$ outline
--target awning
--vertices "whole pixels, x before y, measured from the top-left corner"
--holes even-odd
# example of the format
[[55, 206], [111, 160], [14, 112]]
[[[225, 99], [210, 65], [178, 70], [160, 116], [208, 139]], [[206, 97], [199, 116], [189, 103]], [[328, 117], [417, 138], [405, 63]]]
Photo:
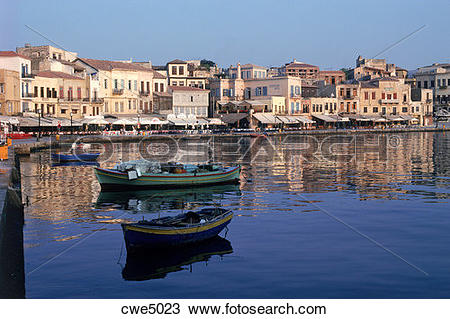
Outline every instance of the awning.
[[231, 113], [229, 114], [225, 114], [221, 115], [221, 120], [226, 123], [231, 124], [233, 124], [243, 119], [248, 117], [248, 114], [246, 113]]
[[105, 125], [109, 124], [109, 122], [103, 119], [99, 118], [94, 118], [96, 119], [92, 119], [85, 124], [92, 125]]
[[412, 116], [408, 115], [401, 115], [401, 116], [404, 120], [411, 121], [418, 121], [416, 122], [420, 121], [416, 118]]
[[189, 124], [185, 119], [177, 118], [170, 118], [168, 122], [173, 125], [178, 126], [185, 126]]
[[124, 118], [113, 122], [112, 124], [115, 125], [136, 125], [137, 123], [137, 121]]
[[255, 118], [260, 122], [264, 124], [275, 124], [282, 123], [282, 121], [272, 114], [266, 113], [254, 113], [253, 116]]
[[225, 124], [221, 119], [217, 118], [212, 118], [207, 120], [209, 120], [209, 125], [225, 125]]
[[14, 117], [4, 116], [0, 116], [0, 122], [5, 123], [11, 124], [14, 125], [18, 125], [20, 123], [18, 119]]
[[371, 121], [371, 119], [363, 115], [360, 115], [350, 114], [345, 116], [348, 117], [350, 119], [357, 121], [363, 122], [367, 122]]
[[338, 122], [338, 119], [330, 117], [331, 116], [325, 115], [311, 115], [314, 117], [325, 122], [332, 123]]
[[404, 121], [406, 120], [401, 117], [402, 116], [396, 115], [387, 115], [386, 118], [390, 121]]

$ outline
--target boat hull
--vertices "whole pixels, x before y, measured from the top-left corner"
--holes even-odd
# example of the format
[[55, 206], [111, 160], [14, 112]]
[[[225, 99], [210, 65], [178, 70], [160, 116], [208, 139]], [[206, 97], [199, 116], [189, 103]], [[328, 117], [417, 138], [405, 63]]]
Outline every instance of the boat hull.
[[182, 228], [145, 227], [134, 224], [122, 224], [123, 231], [127, 249], [127, 251], [132, 251], [141, 248], [152, 248], [157, 249], [165, 247], [173, 247], [185, 245], [209, 239], [218, 235], [230, 222], [233, 216], [231, 211], [222, 218], [216, 221], [202, 225], [198, 225], [190, 227]]
[[99, 168], [95, 168], [95, 174], [101, 186], [102, 190], [114, 191], [115, 190], [127, 190], [150, 189], [155, 188], [159, 189], [170, 188], [179, 188], [197, 186], [213, 185], [234, 183], [238, 183], [240, 179], [240, 166], [231, 167], [223, 171], [218, 172], [200, 173], [196, 174], [192, 173], [143, 175], [135, 179], [130, 180], [127, 173], [118, 172], [118, 171]]
[[99, 157], [100, 153], [85, 153], [81, 154], [51, 154], [53, 160], [55, 160], [61, 162], [75, 162], [79, 161], [86, 162], [91, 162], [95, 161]]

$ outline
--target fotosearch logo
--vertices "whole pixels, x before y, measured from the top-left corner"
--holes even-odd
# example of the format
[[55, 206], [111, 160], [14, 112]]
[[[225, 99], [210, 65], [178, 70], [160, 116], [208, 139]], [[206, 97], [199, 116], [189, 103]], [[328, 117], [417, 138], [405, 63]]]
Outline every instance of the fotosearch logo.
[[334, 135], [320, 136], [296, 135], [251, 138], [247, 137], [213, 137], [197, 138], [187, 137], [175, 138], [167, 136], [146, 137], [130, 140], [119, 140], [109, 137], [98, 137], [92, 142], [92, 138], [80, 137], [72, 143], [60, 143], [50, 151], [54, 152], [80, 154], [86, 153], [99, 152], [98, 162], [102, 163], [120, 160], [124, 162], [133, 159], [143, 159], [162, 162], [232, 162], [246, 163], [254, 165], [267, 165], [268, 161], [290, 161], [295, 158], [307, 162], [349, 163], [356, 161], [365, 161], [367, 156], [380, 162], [387, 162], [390, 153], [395, 152], [402, 146], [403, 142], [401, 135], [362, 135]]

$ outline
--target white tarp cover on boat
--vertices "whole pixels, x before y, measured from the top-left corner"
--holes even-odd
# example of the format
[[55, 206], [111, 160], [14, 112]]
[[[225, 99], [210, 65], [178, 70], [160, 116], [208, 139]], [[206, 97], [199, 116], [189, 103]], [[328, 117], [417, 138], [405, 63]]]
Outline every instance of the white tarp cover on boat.
[[210, 125], [225, 125], [225, 124], [221, 119], [217, 118], [210, 118], [209, 120], [208, 118], [209, 124]]

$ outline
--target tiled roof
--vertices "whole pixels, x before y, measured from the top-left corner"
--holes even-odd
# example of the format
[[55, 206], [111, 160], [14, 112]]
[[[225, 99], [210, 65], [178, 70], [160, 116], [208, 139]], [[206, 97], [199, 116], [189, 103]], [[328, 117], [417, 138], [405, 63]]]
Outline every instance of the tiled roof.
[[318, 68], [318, 66], [302, 63], [291, 63], [285, 66], [288, 67], [303, 67], [314, 68]]
[[346, 74], [342, 71], [319, 71], [320, 74], [335, 74], [344, 75]]
[[176, 60], [173, 60], [167, 63], [168, 64], [187, 64], [187, 62], [179, 59], [174, 59]]
[[77, 77], [70, 74], [65, 73], [61, 72], [49, 71], [42, 71], [38, 73], [35, 75], [39, 77], [52, 78], [58, 78], [69, 79], [80, 80], [84, 80], [83, 78]]
[[174, 91], [197, 91], [201, 92], [201, 91], [205, 92], [209, 92], [209, 90], [194, 87], [186, 86], [169, 86], [170, 89]]
[[20, 57], [25, 59], [32, 60], [29, 57], [19, 54], [13, 51], [0, 51], [0, 57]]
[[130, 70], [137, 71], [141, 71], [152, 72], [152, 70], [148, 68], [135, 64], [131, 63], [121, 62], [102, 60], [90, 59], [82, 58], [84, 59], [78, 59], [93, 67], [99, 70], [112, 71], [110, 70], [117, 69]]
[[166, 79], [166, 76], [165, 76], [160, 73], [156, 71], [153, 71], [153, 75], [154, 79]]

